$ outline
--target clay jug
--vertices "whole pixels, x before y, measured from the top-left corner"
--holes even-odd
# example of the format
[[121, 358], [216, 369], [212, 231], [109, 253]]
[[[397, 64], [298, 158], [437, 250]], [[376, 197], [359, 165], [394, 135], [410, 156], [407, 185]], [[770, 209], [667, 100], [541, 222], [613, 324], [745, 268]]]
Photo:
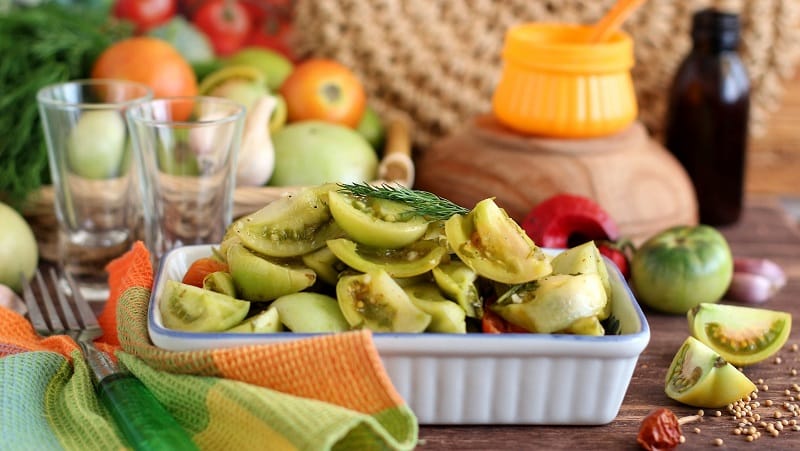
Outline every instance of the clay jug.
[[417, 157], [415, 188], [430, 191], [468, 208], [484, 198], [493, 197], [515, 220], [520, 221], [536, 204], [557, 193], [567, 192], [592, 198], [612, 216], [623, 236], [639, 242], [670, 226], [680, 224], [696, 225], [698, 208], [693, 187], [685, 171], [675, 158], [648, 135], [641, 123], [635, 122], [623, 131], [603, 137], [586, 139], [561, 139], [530, 136], [518, 134], [500, 125], [492, 115], [474, 117], [459, 132], [439, 140]]

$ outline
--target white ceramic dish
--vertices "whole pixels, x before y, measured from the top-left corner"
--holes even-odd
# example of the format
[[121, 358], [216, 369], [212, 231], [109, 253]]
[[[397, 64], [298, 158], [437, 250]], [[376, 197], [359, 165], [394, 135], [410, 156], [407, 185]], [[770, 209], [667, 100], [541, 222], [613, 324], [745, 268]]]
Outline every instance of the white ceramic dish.
[[[619, 334], [597, 337], [551, 334], [397, 334], [375, 333], [374, 341], [392, 382], [423, 424], [539, 424], [596, 425], [610, 423], [617, 415], [639, 356], [649, 342], [650, 332], [645, 318], [628, 286], [614, 265], [607, 261], [613, 287], [612, 316], [618, 320]], [[310, 335], [293, 333], [263, 334], [193, 333], [163, 328], [157, 302], [167, 279], [180, 280], [194, 259], [211, 255], [211, 245], [197, 245], [179, 248], [169, 253], [162, 259], [150, 301], [148, 323], [150, 338], [157, 347], [177, 351], [218, 348], [302, 338]]]

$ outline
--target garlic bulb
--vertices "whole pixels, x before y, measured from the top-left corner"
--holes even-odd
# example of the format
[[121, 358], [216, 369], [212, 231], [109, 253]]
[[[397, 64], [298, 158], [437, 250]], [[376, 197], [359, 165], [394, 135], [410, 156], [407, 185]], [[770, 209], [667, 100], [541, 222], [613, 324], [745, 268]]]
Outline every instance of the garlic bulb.
[[247, 113], [238, 160], [236, 181], [238, 186], [261, 186], [267, 183], [273, 172], [275, 160], [275, 153], [268, 126], [270, 117], [277, 104], [276, 98], [271, 95], [265, 95], [256, 100]]

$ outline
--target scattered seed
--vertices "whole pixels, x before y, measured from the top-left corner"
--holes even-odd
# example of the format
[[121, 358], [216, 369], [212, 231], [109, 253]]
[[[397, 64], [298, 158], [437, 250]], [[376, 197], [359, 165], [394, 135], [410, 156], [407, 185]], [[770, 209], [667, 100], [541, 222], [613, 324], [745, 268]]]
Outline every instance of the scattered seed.
[[792, 352], [797, 352], [800, 347], [799, 348], [798, 344], [792, 344], [791, 347]]
[[749, 435], [745, 437], [745, 441], [750, 442], [752, 442], [754, 439], [755, 438], [751, 435]]
[[775, 417], [773, 418], [781, 418], [782, 414], [780, 411], [775, 411], [773, 416]]
[[718, 417], [722, 416], [722, 412], [718, 410], [717, 411], [716, 410], [714, 414], [717, 418]]
[[704, 415], [704, 410], [701, 409], [697, 411], [697, 415], [700, 417], [703, 417]]
[[768, 385], [764, 384], [762, 387], [763, 392], [764, 391], [768, 391], [769, 389]]
[[696, 426], [693, 430], [694, 433], [699, 434], [701, 431], [701, 429], [697, 427]]
[[758, 380], [757, 378], [757, 383], [758, 385], [762, 385], [764, 382], [763, 378], [759, 378]]
[[684, 444], [686, 441], [686, 437], [683, 435], [681, 435], [679, 439], [679, 443], [682, 444]]
[[764, 406], [769, 407], [771, 407], [773, 405], [773, 401], [769, 399], [768, 399], [764, 401]]
[[735, 435], [742, 435], [742, 429], [738, 428], [734, 428], [732, 432], [734, 436]]
[[774, 359], [774, 363], [776, 364], [780, 364], [782, 363], [782, 359], [781, 357], [777, 357]]
[[713, 444], [716, 446], [722, 446], [724, 445], [724, 441], [720, 438], [716, 438], [713, 440]]
[[796, 376], [798, 374], [796, 369], [792, 368], [790, 372], [790, 373], [792, 376]]

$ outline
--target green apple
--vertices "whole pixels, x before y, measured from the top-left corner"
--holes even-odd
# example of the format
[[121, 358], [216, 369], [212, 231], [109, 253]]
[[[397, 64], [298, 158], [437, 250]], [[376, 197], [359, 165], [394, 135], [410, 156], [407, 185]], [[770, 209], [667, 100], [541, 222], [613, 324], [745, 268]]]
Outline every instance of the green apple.
[[332, 182], [348, 183], [370, 181], [375, 179], [377, 171], [378, 161], [376, 153], [364, 137], [348, 127], [321, 121], [299, 121], [287, 125], [272, 135], [275, 152], [275, 168], [268, 185], [280, 186], [317, 185]]
[[294, 67], [293, 63], [281, 54], [264, 48], [256, 47], [247, 47], [235, 53], [227, 59], [226, 65], [243, 65], [255, 67], [261, 71], [266, 78], [267, 85], [270, 90], [274, 92], [278, 89], [289, 74], [293, 71]]
[[126, 130], [124, 121], [118, 111], [99, 111], [88, 111], [83, 113], [70, 133], [66, 144], [67, 162], [71, 171], [82, 177], [93, 179], [104, 179], [114, 177], [118, 175], [123, 164], [125, 153]]
[[722, 234], [710, 226], [700, 225], [698, 226], [677, 226], [666, 230], [647, 240], [635, 253], [631, 265], [631, 281], [638, 300], [643, 304], [662, 312], [677, 314], [685, 314], [692, 308], [702, 303], [717, 303], [727, 290], [733, 275], [733, 260], [729, 245]]

